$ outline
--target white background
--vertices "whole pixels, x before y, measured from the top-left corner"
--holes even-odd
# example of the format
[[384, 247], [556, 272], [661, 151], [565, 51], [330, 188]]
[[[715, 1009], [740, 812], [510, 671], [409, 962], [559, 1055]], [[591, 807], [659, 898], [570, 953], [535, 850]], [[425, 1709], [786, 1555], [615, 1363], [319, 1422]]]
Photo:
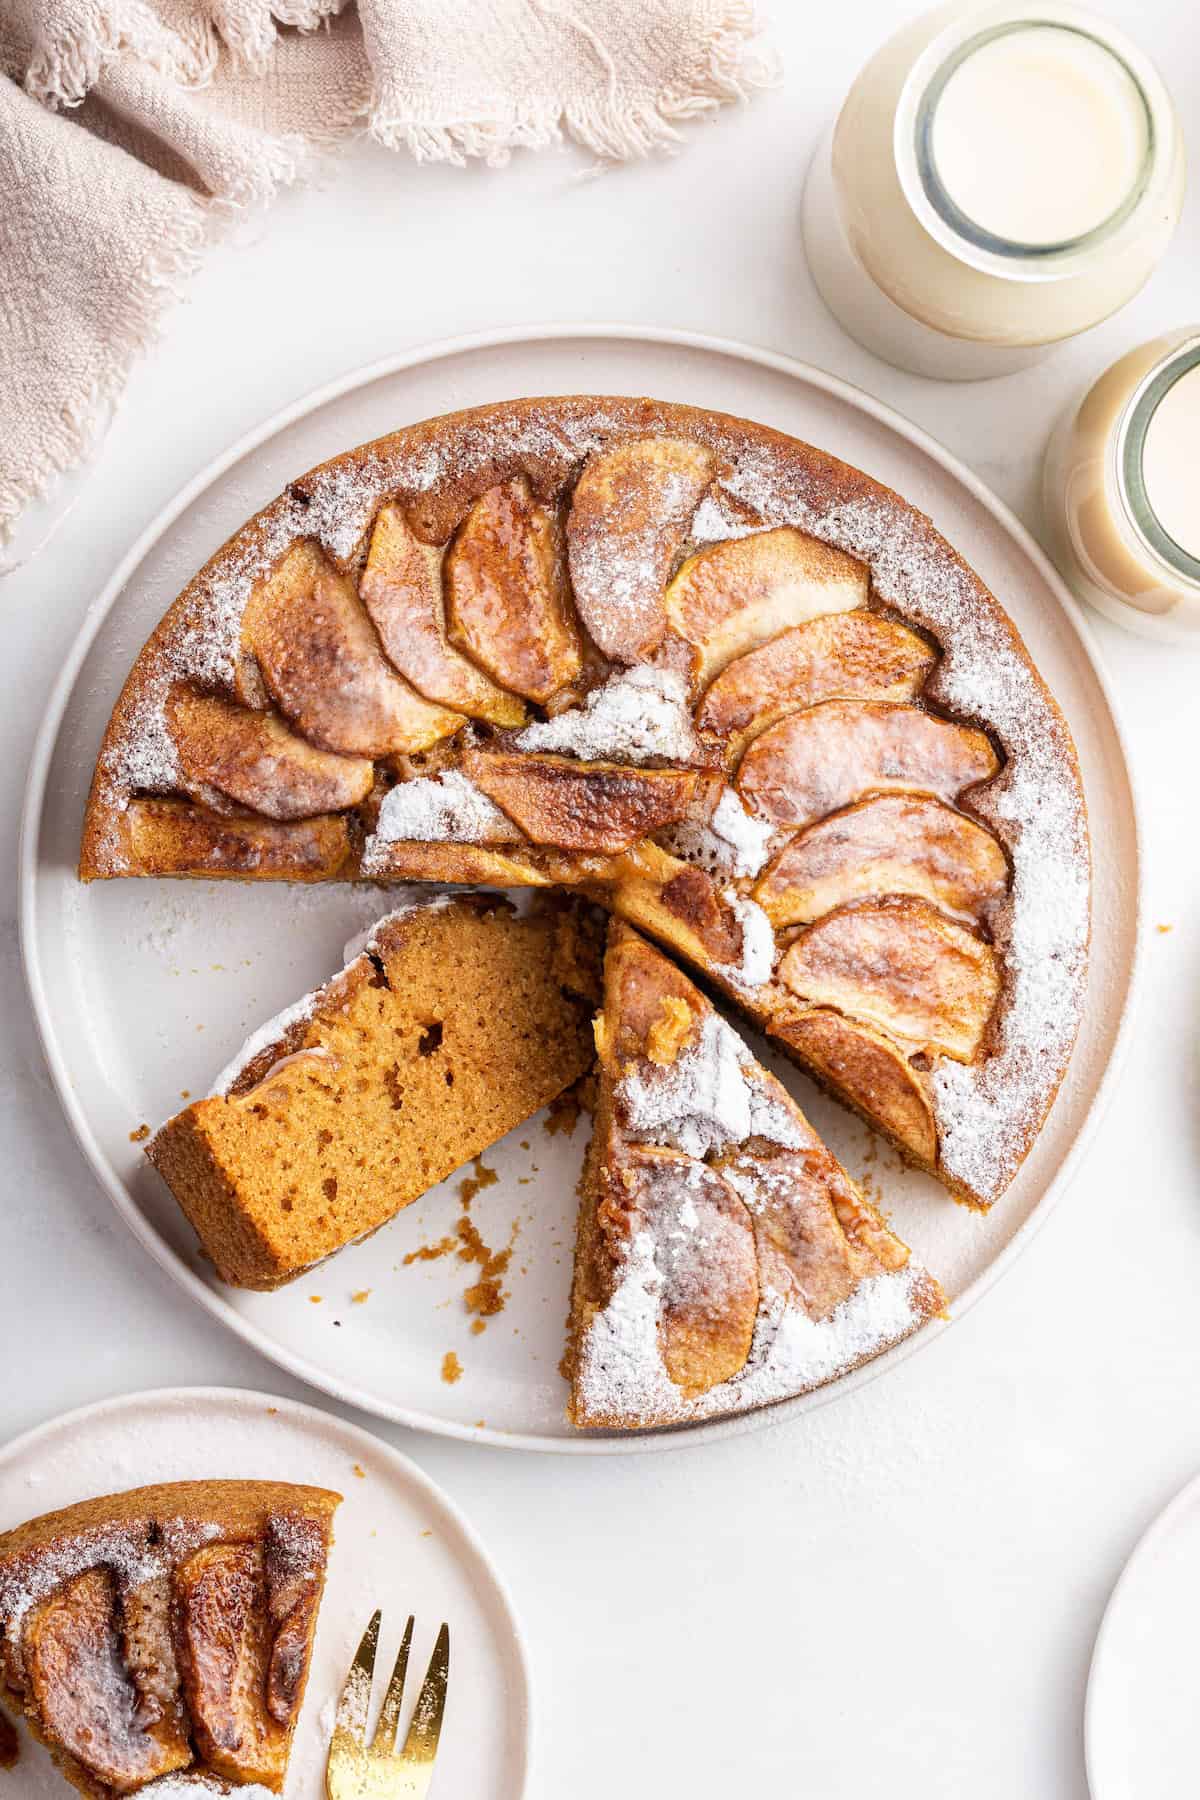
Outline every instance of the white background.
[[[507, 1574], [532, 1642], [539, 1714], [537, 1800], [610, 1800], [614, 1791], [726, 1800], [728, 1795], [1083, 1800], [1082, 1699], [1094, 1634], [1110, 1586], [1138, 1533], [1200, 1463], [1200, 1133], [1194, 1020], [1200, 980], [1200, 858], [1195, 781], [1200, 654], [1150, 646], [1093, 621], [1129, 734], [1147, 830], [1146, 974], [1134, 1041], [1119, 1092], [1069, 1195], [1001, 1285], [938, 1343], [877, 1384], [786, 1427], [654, 1458], [564, 1459], [482, 1449], [383, 1428], [462, 1504]], [[944, 387], [891, 371], [843, 336], [814, 296], [796, 224], [808, 150], [860, 64], [905, 10], [874, 0], [793, 8], [778, 0], [772, 32], [787, 61], [781, 88], [692, 132], [682, 156], [589, 178], [577, 152], [521, 158], [506, 171], [422, 169], [362, 144], [331, 166], [320, 188], [287, 196], [242, 245], [215, 251], [135, 378], [94, 474], [50, 551], [0, 588], [8, 676], [0, 726], [4, 962], [0, 1012], [0, 1148], [6, 1172], [0, 1259], [0, 1440], [74, 1405], [141, 1386], [222, 1382], [300, 1395], [305, 1391], [189, 1307], [121, 1227], [68, 1136], [40, 1059], [19, 971], [13, 877], [21, 778], [44, 699], [86, 606], [128, 544], [178, 487], [242, 432], [310, 387], [404, 346], [446, 334], [541, 319], [623, 319], [739, 336], [814, 361], [880, 395], [945, 441], [1039, 532], [1038, 469], [1049, 424], [1078, 384], [1135, 341], [1200, 317], [1200, 211], [1191, 201], [1165, 265], [1125, 313], [1041, 367], [994, 384]], [[1200, 161], [1200, 49], [1190, 8], [1148, 0], [1109, 7], [1167, 72]]]

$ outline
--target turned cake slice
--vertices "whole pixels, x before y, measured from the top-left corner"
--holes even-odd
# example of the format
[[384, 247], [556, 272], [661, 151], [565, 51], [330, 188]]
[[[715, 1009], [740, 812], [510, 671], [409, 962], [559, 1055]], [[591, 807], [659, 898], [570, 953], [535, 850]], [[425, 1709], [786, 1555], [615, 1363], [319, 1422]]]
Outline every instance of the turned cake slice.
[[89, 1800], [112, 1800], [113, 1796], [233, 1793], [247, 1800], [264, 1800], [284, 1787], [295, 1727], [302, 1707], [339, 1494], [320, 1489], [275, 1482], [213, 1480], [159, 1485], [83, 1502], [0, 1534], [0, 1691], [49, 1751], [67, 1781]]
[[850, 1370], [908, 1335], [945, 1305], [938, 1284], [913, 1258], [818, 1138], [786, 1091], [754, 1058], [735, 1032], [677, 967], [626, 924], [614, 921], [609, 928], [602, 1013], [597, 1021], [598, 1093], [595, 1129], [584, 1173], [566, 1368], [571, 1382], [569, 1413], [576, 1425], [611, 1428], [662, 1426], [749, 1409], [808, 1391]]
[[334, 1251], [371, 1233], [420, 1195], [559, 1095], [590, 1068], [593, 1058], [591, 1021], [600, 983], [600, 935], [589, 908], [575, 901], [540, 896], [523, 916], [499, 896], [440, 897], [388, 915], [339, 974], [256, 1034], [210, 1095], [171, 1119], [147, 1145], [147, 1154], [168, 1183], [224, 1281], [261, 1290], [284, 1284]]

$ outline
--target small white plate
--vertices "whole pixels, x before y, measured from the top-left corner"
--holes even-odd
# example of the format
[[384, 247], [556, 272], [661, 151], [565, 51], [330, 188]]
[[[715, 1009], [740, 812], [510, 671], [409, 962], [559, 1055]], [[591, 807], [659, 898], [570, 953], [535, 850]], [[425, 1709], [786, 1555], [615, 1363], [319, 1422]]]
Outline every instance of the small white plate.
[[1197, 1747], [1196, 1720], [1200, 1694], [1200, 1658], [1197, 1653], [1200, 1606], [1200, 1479], [1198, 1475], [1177, 1495], [1142, 1536], [1114, 1588], [1098, 1633], [1089, 1677], [1085, 1713], [1086, 1768], [1092, 1800], [1175, 1800], [1196, 1792], [1200, 1781], [1200, 1752]]
[[[585, 1436], [566, 1425], [561, 1360], [583, 1131], [551, 1138], [533, 1121], [486, 1156], [500, 1180], [477, 1197], [471, 1214], [490, 1246], [504, 1245], [518, 1225], [507, 1309], [474, 1337], [461, 1295], [470, 1276], [454, 1258], [405, 1265], [404, 1257], [447, 1234], [457, 1210], [453, 1179], [315, 1274], [271, 1295], [226, 1289], [199, 1256], [194, 1236], [130, 1133], [179, 1109], [182, 1089], [201, 1094], [252, 1029], [330, 974], [363, 918], [387, 910], [383, 893], [340, 886], [138, 881], [78, 883], [75, 872], [87, 786], [108, 715], [139, 648], [181, 586], [230, 533], [301, 471], [350, 446], [422, 417], [518, 395], [582, 392], [651, 394], [758, 419], [824, 448], [870, 472], [927, 512], [1006, 605], [1069, 721], [1079, 752], [1097, 855], [1091, 965], [1085, 1018], [1069, 1071], [1047, 1125], [1006, 1197], [987, 1219], [951, 1203], [930, 1179], [900, 1169], [853, 1118], [789, 1069], [781, 1075], [851, 1172], [873, 1179], [898, 1230], [940, 1278], [958, 1316], [1008, 1266], [1066, 1185], [1114, 1082], [1137, 959], [1139, 866], [1138, 829], [1121, 731], [1076, 604], [1026, 531], [968, 470], [890, 409], [833, 377], [772, 353], [695, 335], [608, 327], [517, 330], [415, 350], [308, 397], [243, 440], [187, 487], [147, 531], [97, 598], [49, 705], [31, 765], [21, 848], [22, 946], [33, 1005], [63, 1107], [91, 1165], [135, 1236], [195, 1299], [268, 1357], [348, 1403], [412, 1426], [503, 1445], [588, 1452], [653, 1450], [754, 1428], [846, 1393], [945, 1331], [939, 1322], [830, 1388], [756, 1413], [668, 1432]], [[464, 1372], [452, 1386], [442, 1379], [443, 1358], [453, 1350]]]
[[[417, 1620], [406, 1691], [406, 1720], [414, 1705], [441, 1621], [450, 1625], [452, 1667], [432, 1799], [520, 1800], [527, 1790], [530, 1749], [530, 1683], [526, 1652], [508, 1593], [478, 1539], [448, 1499], [403, 1455], [363, 1430], [313, 1408], [268, 1395], [228, 1389], [172, 1389], [135, 1394], [65, 1415], [16, 1440], [0, 1452], [0, 1532], [82, 1499], [164, 1481], [215, 1478], [287, 1480], [331, 1488], [342, 1494], [304, 1708], [292, 1756], [285, 1800], [323, 1800], [325, 1763], [335, 1702], [362, 1632], [376, 1606], [384, 1612], [376, 1681], [379, 1700], [409, 1612]], [[64, 1786], [46, 1753], [20, 1729], [19, 1800], [63, 1800]]]

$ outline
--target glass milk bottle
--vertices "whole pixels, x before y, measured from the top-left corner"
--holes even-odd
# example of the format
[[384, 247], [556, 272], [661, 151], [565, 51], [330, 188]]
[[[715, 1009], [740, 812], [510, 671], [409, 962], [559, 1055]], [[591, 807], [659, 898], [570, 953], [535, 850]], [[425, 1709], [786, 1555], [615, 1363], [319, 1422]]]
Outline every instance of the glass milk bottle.
[[1139, 290], [1161, 257], [1181, 212], [1185, 159], [1179, 123], [1166, 88], [1148, 58], [1109, 24], [1074, 6], [948, 5], [915, 20], [885, 44], [857, 77], [835, 124], [814, 157], [804, 193], [803, 228], [809, 265], [827, 305], [853, 337], [896, 366], [939, 378], [976, 379], [1021, 369], [1117, 310]]
[[1043, 470], [1047, 526], [1055, 559], [1075, 592], [1106, 615], [1138, 633], [1200, 648], [1200, 326], [1193, 326], [1133, 349], [1103, 374], [1062, 418], [1051, 440]]

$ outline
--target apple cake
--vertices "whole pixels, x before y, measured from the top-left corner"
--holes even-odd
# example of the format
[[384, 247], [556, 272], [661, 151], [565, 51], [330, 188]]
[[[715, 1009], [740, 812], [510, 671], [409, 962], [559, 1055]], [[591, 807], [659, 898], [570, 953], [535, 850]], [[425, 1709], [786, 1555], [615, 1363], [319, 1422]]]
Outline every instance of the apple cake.
[[344, 970], [257, 1031], [207, 1095], [168, 1121], [146, 1145], [146, 1153], [166, 1180], [221, 1278], [232, 1286], [277, 1288], [344, 1246], [367, 1236], [452, 1171], [479, 1154], [587, 1073], [593, 1062], [592, 1015], [600, 993], [602, 936], [585, 902], [538, 894], [523, 917], [501, 896], [439, 897], [392, 912], [352, 946]]
[[80, 858], [83, 879], [140, 875], [299, 881], [435, 882], [579, 889], [680, 957], [799, 1064], [961, 1199], [986, 1209], [1005, 1191], [1034, 1140], [1065, 1071], [1082, 1007], [1089, 936], [1089, 851], [1082, 784], [1068, 727], [1002, 607], [923, 515], [863, 473], [778, 431], [720, 414], [643, 399], [568, 397], [496, 404], [421, 423], [336, 458], [295, 481], [233, 537], [182, 591], [140, 653], [113, 712], [94, 774]]
[[808, 1392], [859, 1365], [910, 1334], [945, 1305], [938, 1283], [911, 1257], [818, 1137], [786, 1090], [755, 1060], [729, 1024], [678, 967], [624, 922], [613, 920], [609, 932], [603, 1008], [596, 1022], [598, 1066], [595, 1126], [583, 1174], [566, 1369], [571, 1385], [569, 1417], [583, 1427], [630, 1428], [671, 1425], [745, 1410]]
[[0, 1693], [17, 1708], [70, 1784], [90, 1800], [145, 1794], [172, 1799], [233, 1791], [244, 1800], [282, 1793], [295, 1727], [302, 1707], [339, 1494], [278, 1482], [209, 1480], [155, 1486], [83, 1502], [0, 1534]]

